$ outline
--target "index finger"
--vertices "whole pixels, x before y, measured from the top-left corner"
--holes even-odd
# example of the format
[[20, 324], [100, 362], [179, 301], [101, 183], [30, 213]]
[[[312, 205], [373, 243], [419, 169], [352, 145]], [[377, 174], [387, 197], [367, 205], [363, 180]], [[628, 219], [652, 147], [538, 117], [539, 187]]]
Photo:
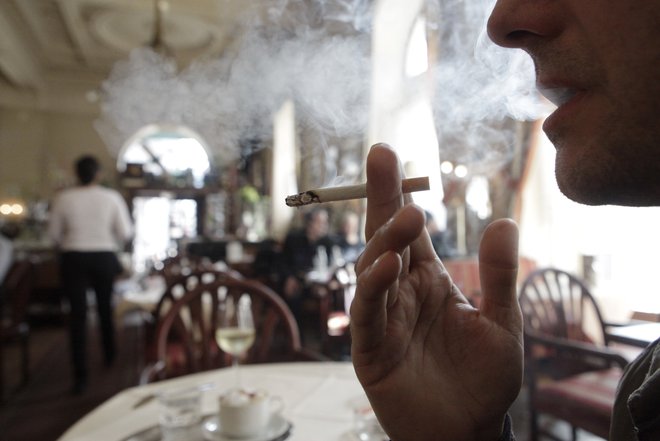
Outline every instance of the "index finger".
[[[380, 227], [391, 220], [395, 213], [405, 204], [409, 204], [413, 202], [411, 194], [403, 194], [401, 184], [404, 175], [397, 154], [386, 144], [381, 143], [375, 145], [370, 149], [367, 159], [367, 204], [365, 228], [365, 237], [368, 242]], [[417, 239], [410, 243], [410, 253], [402, 253], [403, 263], [403, 272], [408, 271], [409, 262], [418, 262], [436, 259], [437, 256], [432, 246], [430, 238], [424, 231]], [[361, 262], [366, 266], [371, 262]]]
[[396, 211], [403, 206], [401, 186], [402, 173], [399, 164], [398, 158], [392, 149], [386, 144], [376, 144], [370, 149], [367, 159], [367, 203], [365, 227], [366, 240], [369, 241], [377, 229], [390, 220]]

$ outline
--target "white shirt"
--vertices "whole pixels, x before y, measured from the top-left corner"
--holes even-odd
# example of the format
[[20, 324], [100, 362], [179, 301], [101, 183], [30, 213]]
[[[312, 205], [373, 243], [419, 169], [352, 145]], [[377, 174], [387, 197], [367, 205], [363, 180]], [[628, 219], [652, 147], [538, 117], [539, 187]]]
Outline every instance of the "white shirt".
[[114, 190], [96, 185], [75, 187], [65, 190], [56, 197], [50, 214], [48, 231], [50, 236], [60, 247], [64, 251], [116, 251], [132, 236], [133, 228], [127, 207], [121, 195]]

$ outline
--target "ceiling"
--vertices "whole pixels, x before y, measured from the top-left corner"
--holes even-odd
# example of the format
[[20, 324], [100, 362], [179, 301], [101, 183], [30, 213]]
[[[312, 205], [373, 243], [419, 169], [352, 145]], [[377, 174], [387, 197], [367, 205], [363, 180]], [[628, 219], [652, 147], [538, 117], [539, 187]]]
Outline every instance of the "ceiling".
[[[63, 91], [78, 90], [74, 93], [94, 90], [108, 74], [114, 62], [127, 56], [130, 49], [148, 44], [153, 39], [155, 27], [155, 0], [3, 0], [0, 4], [0, 105], [24, 105], [27, 101], [45, 108], [56, 102], [61, 104]], [[261, 14], [261, 9], [270, 2], [235, 0], [169, 0], [163, 12], [163, 42], [182, 65], [199, 56], [217, 56], [231, 50], [232, 44], [240, 36], [241, 25], [248, 15]], [[70, 97], [66, 102], [72, 102], [81, 97]]]

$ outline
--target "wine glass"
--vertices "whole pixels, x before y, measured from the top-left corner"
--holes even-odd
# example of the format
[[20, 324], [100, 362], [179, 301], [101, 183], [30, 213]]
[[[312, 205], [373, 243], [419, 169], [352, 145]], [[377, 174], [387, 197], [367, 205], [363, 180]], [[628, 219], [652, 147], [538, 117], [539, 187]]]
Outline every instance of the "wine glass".
[[237, 303], [232, 296], [228, 295], [221, 299], [218, 306], [218, 326], [216, 330], [216, 340], [221, 349], [232, 356], [232, 364], [235, 374], [237, 386], [241, 386], [239, 367], [239, 358], [246, 353], [253, 344], [255, 339], [255, 329], [252, 315], [251, 300], [249, 295], [243, 293]]

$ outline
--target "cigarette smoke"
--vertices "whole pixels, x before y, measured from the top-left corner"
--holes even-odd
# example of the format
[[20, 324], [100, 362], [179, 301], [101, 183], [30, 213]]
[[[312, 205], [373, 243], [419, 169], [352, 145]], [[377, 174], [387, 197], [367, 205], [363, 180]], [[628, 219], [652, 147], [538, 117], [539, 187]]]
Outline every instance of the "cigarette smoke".
[[[359, 136], [367, 131], [370, 93], [370, 33], [372, 24], [373, 2], [366, 0], [270, 0], [266, 12], [246, 9], [243, 35], [231, 49], [216, 59], [199, 60], [180, 71], [172, 61], [147, 48], [134, 49], [127, 60], [117, 63], [102, 87], [105, 98], [96, 128], [115, 151], [141, 127], [156, 122], [183, 124], [197, 132], [220, 160], [236, 158], [240, 153], [241, 141], [247, 139], [270, 139], [272, 115], [287, 98], [294, 100], [299, 123], [329, 138]], [[536, 98], [531, 62], [514, 51], [495, 48], [485, 35], [485, 24], [493, 0], [430, 0], [427, 5], [429, 16], [438, 18], [427, 25], [441, 37], [439, 62], [431, 69], [434, 85], [434, 112], [442, 158], [449, 156], [464, 163], [483, 163], [509, 154], [513, 134], [501, 128], [506, 118], [533, 119], [540, 117], [544, 110]]]
[[535, 88], [534, 68], [530, 57], [520, 50], [505, 49], [495, 45], [486, 35], [486, 23], [495, 1], [491, 0], [468, 1], [458, 0], [446, 0], [431, 3], [430, 14], [440, 19], [432, 24], [440, 36], [440, 57], [433, 69], [435, 87], [433, 101], [436, 128], [438, 132], [441, 159], [449, 159], [456, 163], [470, 165], [473, 170], [479, 169], [483, 172], [511, 156], [515, 135], [511, 119], [522, 121], [539, 119], [549, 110], [545, 101], [541, 100]]

